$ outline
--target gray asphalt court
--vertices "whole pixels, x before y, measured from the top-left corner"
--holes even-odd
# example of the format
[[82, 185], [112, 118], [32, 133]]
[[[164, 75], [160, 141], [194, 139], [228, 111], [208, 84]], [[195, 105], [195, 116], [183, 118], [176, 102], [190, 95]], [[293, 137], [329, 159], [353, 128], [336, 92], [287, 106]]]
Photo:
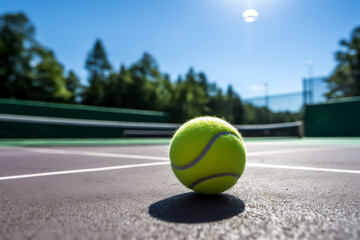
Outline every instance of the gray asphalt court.
[[169, 166], [168, 145], [120, 146], [78, 146], [4, 147], [0, 148], [0, 239], [360, 239], [360, 144], [326, 144], [322, 143], [302, 144], [289, 141], [252, 141], [247, 143], [247, 165], [244, 173], [234, 187], [222, 194], [210, 196], [196, 194], [179, 183]]

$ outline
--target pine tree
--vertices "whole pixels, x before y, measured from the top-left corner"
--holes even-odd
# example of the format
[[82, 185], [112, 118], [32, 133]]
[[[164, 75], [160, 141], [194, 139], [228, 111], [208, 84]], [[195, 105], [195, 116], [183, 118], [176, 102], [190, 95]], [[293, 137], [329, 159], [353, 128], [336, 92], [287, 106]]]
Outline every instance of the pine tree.
[[105, 94], [105, 83], [109, 74], [110, 76], [111, 66], [107, 58], [107, 56], [101, 40], [97, 39], [92, 49], [89, 53], [84, 67], [88, 70], [89, 76], [88, 80], [89, 84], [85, 89], [83, 95], [83, 103], [91, 105], [102, 105], [104, 100]]

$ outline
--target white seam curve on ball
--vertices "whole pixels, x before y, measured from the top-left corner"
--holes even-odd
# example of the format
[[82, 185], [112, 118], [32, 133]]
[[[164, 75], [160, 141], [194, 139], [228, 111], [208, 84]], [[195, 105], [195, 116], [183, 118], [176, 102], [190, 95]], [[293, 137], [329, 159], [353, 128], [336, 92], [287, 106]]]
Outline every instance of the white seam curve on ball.
[[232, 132], [221, 132], [216, 134], [209, 140], [209, 141], [203, 150], [197, 158], [196, 158], [191, 162], [190, 163], [183, 166], [178, 166], [172, 163], [172, 167], [178, 170], [184, 170], [189, 168], [193, 166], [199, 162], [205, 155], [210, 149], [214, 143], [220, 136], [230, 134], [228, 135], [232, 135], [238, 138], [240, 137], [236, 134]]
[[221, 173], [212, 175], [202, 178], [199, 179], [192, 183], [189, 187], [191, 189], [192, 189], [199, 184], [208, 180], [212, 179], [212, 178], [228, 176], [234, 177], [238, 179], [240, 177], [239, 174], [235, 173], [234, 173], [228, 172], [230, 173]]

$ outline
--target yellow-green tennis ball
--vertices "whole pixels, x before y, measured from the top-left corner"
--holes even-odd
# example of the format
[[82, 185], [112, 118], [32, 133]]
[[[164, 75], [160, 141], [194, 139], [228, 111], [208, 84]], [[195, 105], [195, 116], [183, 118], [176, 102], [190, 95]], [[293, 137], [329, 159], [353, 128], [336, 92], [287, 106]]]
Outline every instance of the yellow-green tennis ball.
[[246, 160], [246, 153], [243, 139], [237, 130], [227, 122], [221, 119], [213, 117], [200, 117], [188, 121], [177, 130], [171, 141], [169, 153], [171, 161], [172, 168], [177, 178], [187, 187], [199, 193], [208, 194], [215, 194], [220, 193], [232, 187], [237, 181], [244, 171]]

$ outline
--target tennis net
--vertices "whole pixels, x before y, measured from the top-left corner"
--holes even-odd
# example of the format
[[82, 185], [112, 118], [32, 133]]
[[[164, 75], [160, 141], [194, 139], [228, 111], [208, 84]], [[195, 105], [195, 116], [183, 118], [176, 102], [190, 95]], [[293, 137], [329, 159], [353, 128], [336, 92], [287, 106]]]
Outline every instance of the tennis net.
[[[164, 138], [171, 137], [176, 130], [180, 126], [179, 124], [157, 123], [123, 122], [96, 120], [71, 119], [27, 116], [0, 114], [0, 138], [89, 138]], [[255, 125], [237, 125], [235, 126], [241, 133], [245, 137], [302, 137], [303, 128], [301, 120], [297, 122]]]

